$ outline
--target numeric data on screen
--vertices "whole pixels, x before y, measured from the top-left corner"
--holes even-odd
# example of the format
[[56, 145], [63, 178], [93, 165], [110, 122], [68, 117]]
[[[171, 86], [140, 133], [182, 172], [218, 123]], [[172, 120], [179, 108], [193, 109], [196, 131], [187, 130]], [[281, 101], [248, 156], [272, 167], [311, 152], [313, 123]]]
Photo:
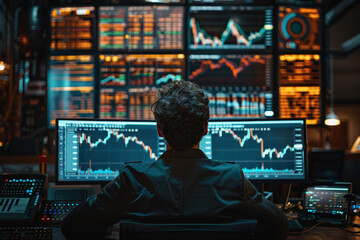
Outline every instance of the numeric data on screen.
[[179, 50], [183, 50], [183, 25], [184, 9], [180, 6], [108, 6], [100, 7], [99, 28], [99, 49], [106, 50], [114, 50], [118, 49], [131, 50], [150, 50], [154, 49], [161, 50], [167, 50], [172, 49]]

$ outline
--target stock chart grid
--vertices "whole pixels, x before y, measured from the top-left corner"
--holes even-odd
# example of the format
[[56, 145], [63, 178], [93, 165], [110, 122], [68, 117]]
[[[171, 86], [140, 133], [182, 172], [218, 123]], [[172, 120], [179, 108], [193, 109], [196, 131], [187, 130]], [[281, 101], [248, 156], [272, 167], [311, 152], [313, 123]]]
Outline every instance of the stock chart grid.
[[145, 122], [141, 121], [137, 122], [123, 122], [115, 121], [111, 122], [105, 121], [95, 121], [89, 120], [85, 121], [77, 120], [59, 120], [57, 133], [58, 135], [58, 177], [59, 181], [109, 181], [116, 177], [120, 168], [127, 162], [142, 162], [144, 163], [156, 161], [161, 154], [165, 151], [165, 142], [157, 136], [156, 122]]
[[292, 179], [305, 180], [305, 147], [304, 122], [301, 120], [278, 120], [276, 121], [266, 120], [264, 121], [210, 121], [207, 134], [200, 143], [200, 147], [209, 158], [217, 160], [239, 164], [247, 178], [252, 179]]
[[[156, 90], [168, 82], [183, 79], [199, 84], [209, 97], [211, 118], [277, 118], [308, 117], [308, 124], [320, 124], [323, 116], [321, 109], [325, 92], [321, 90], [322, 82], [323, 57], [321, 52], [322, 36], [322, 10], [316, 0], [309, 0], [302, 6], [296, 4], [294, 0], [285, 0], [276, 5], [264, 0], [208, 0], [168, 1], [154, 5], [140, 1], [128, 1], [116, 5], [96, 4], [92, 6], [51, 8], [50, 15], [51, 34], [48, 79], [48, 129], [54, 129], [55, 119], [59, 117], [117, 119], [153, 119], [150, 107], [155, 98]], [[54, 58], [62, 58], [65, 66], [57, 72], [54, 68]], [[79, 50], [78, 60], [73, 60], [73, 55], [68, 55], [70, 50]], [[87, 67], [81, 60], [82, 56], [90, 57]], [[274, 26], [280, 32], [274, 33]], [[59, 76], [64, 80], [58, 82]], [[272, 38], [275, 33], [278, 37]]]

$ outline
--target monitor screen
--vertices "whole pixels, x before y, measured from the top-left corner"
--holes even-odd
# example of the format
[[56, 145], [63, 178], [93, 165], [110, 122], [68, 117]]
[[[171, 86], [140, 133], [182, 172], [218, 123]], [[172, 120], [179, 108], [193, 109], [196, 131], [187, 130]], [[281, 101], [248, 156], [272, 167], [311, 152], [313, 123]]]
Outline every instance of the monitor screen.
[[306, 188], [305, 194], [305, 198], [304, 207], [305, 211], [316, 214], [320, 217], [341, 217], [346, 213], [347, 209], [347, 200], [342, 196], [349, 193], [350, 189], [348, 185], [330, 185], [328, 186], [314, 186]]
[[104, 6], [99, 8], [99, 49], [102, 50], [173, 50], [183, 50], [183, 28], [184, 8], [180, 6]]
[[184, 78], [184, 54], [107, 54], [103, 54], [99, 55], [100, 71], [100, 118], [105, 119], [132, 119], [149, 120], [153, 119], [153, 115], [150, 109], [152, 103], [155, 102], [156, 94], [156, 89], [171, 81], [177, 81]]
[[270, 49], [272, 45], [272, 31], [273, 27], [272, 22], [272, 7], [246, 6], [190, 6], [189, 10], [188, 31], [188, 42], [190, 50], [221, 50], [225, 49], [230, 50], [244, 50], [248, 49], [252, 50], [257, 49]]
[[321, 92], [321, 86], [280, 86], [279, 89], [280, 115], [281, 118], [307, 118], [307, 124], [312, 125], [319, 124], [321, 116], [321, 98], [320, 94]]
[[94, 118], [95, 93], [94, 70], [94, 60], [92, 55], [59, 55], [57, 56], [51, 56], [49, 63], [47, 89], [47, 122], [48, 128], [53, 129], [55, 128], [55, 118]]
[[247, 178], [253, 180], [278, 180], [297, 181], [306, 179], [306, 140], [305, 133], [306, 127], [304, 119], [294, 120], [281, 119], [277, 120], [214, 120], [210, 121], [208, 127], [208, 134], [204, 136], [200, 144], [200, 148], [210, 159], [239, 164]]
[[155, 161], [165, 150], [165, 141], [157, 135], [156, 122], [144, 121], [122, 121], [100, 120], [92, 120], [80, 119], [76, 120], [64, 119], [57, 119], [57, 180], [62, 183], [81, 182], [105, 182], [110, 181], [118, 175], [118, 171], [121, 166], [130, 162], [142, 162], [146, 163]]
[[321, 46], [320, 41], [321, 41], [320, 34], [320, 13], [319, 9], [315, 8], [293, 7], [288, 7], [281, 6], [279, 9], [279, 49], [296, 50], [310, 50], [319, 51]]
[[210, 101], [210, 113], [212, 118], [221, 117], [240, 117], [244, 118], [255, 117], [272, 117], [274, 114], [273, 110], [272, 61], [272, 55], [268, 54], [197, 54], [190, 54], [188, 61], [188, 72], [189, 70], [188, 80], [197, 83], [208, 94]]
[[93, 38], [94, 34], [92, 29], [95, 19], [95, 7], [64, 7], [60, 8], [53, 8], [51, 11], [51, 35], [50, 50], [88, 50], [92, 49], [93, 45]]

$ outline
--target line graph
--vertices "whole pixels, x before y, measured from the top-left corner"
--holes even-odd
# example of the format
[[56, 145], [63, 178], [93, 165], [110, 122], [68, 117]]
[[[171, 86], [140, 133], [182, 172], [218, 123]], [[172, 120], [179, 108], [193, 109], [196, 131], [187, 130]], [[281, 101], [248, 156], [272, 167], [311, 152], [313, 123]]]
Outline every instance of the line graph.
[[138, 127], [123, 128], [80, 128], [76, 133], [74, 141], [77, 142], [75, 148], [78, 149], [78, 164], [75, 171], [80, 175], [103, 176], [105, 175], [110, 176], [116, 175], [118, 170], [126, 162], [155, 162], [158, 158], [158, 140], [156, 137], [156, 128], [152, 127], [147, 129], [142, 126]]
[[149, 153], [150, 160], [151, 159], [157, 160], [157, 157], [149, 145], [146, 145], [143, 141], [139, 140], [137, 136], [126, 136], [122, 133], [117, 132], [113, 130], [107, 130], [108, 135], [103, 139], [97, 139], [93, 144], [91, 141], [91, 137], [89, 134], [87, 137], [85, 133], [79, 133], [79, 143], [81, 144], [85, 141], [90, 146], [90, 150], [93, 148], [95, 148], [101, 143], [105, 145], [110, 138], [112, 137], [110, 136], [115, 136], [117, 141], [122, 138], [124, 141], [126, 149], [127, 148], [130, 141], [135, 143], [138, 145], [142, 146], [145, 151]]
[[230, 6], [213, 7], [211, 6], [202, 7], [198, 6], [191, 6], [189, 11], [188, 30], [188, 37], [189, 49], [193, 50], [212, 49], [262, 49], [271, 48], [272, 44], [272, 31], [273, 27], [272, 20], [272, 9], [270, 8], [255, 6], [250, 7]]
[[248, 129], [247, 131], [247, 135], [246, 135], [242, 138], [238, 136], [235, 132], [230, 129], [221, 129], [218, 134], [220, 138], [221, 136], [222, 138], [223, 132], [231, 135], [234, 139], [234, 140], [238, 141], [240, 146], [244, 147], [246, 141], [252, 139], [261, 145], [261, 151], [260, 149], [261, 157], [265, 158], [267, 154], [271, 160], [273, 157], [274, 152], [277, 158], [283, 158], [285, 154], [289, 151], [289, 152], [293, 152], [295, 149], [295, 147], [291, 147], [288, 145], [280, 151], [275, 148], [270, 148], [264, 149], [264, 140], [253, 133], [253, 129]]
[[204, 87], [217, 87], [229, 86], [236, 87], [241, 86], [266, 88], [270, 90], [272, 87], [272, 82], [271, 80], [272, 76], [271, 72], [272, 66], [272, 57], [266, 54], [244, 55], [206, 55], [194, 54], [189, 56], [188, 66], [189, 72], [188, 79]]
[[201, 61], [200, 66], [200, 67], [192, 72], [189, 77], [189, 80], [193, 80], [207, 72], [226, 67], [230, 69], [232, 73], [233, 79], [236, 79], [241, 72], [252, 64], [254, 63], [265, 64], [265, 59], [260, 58], [258, 54], [256, 57], [249, 56], [245, 56], [241, 58], [240, 57], [240, 62], [241, 63], [237, 64], [232, 61], [225, 58], [221, 58], [220, 60], [215, 63], [214, 61], [210, 60], [205, 60]]
[[193, 38], [194, 45], [200, 45], [198, 44], [207, 45], [211, 45], [212, 47], [223, 46], [228, 40], [230, 36], [236, 37], [236, 44], [242, 44], [246, 46], [250, 46], [264, 38], [266, 29], [264, 25], [259, 31], [254, 32], [250, 32], [249, 35], [246, 34], [240, 25], [236, 23], [234, 19], [230, 19], [226, 25], [226, 29], [221, 33], [221, 37], [213, 36], [209, 35], [206, 30], [201, 28], [197, 20], [193, 16], [190, 20], [190, 26]]
[[156, 80], [156, 85], [166, 84], [169, 80], [172, 81], [180, 81], [182, 78], [181, 74], [173, 75], [175, 74], [169, 74]]
[[113, 76], [115, 75], [111, 75], [104, 78], [105, 79], [100, 80], [100, 84], [103, 86], [121, 86], [126, 84], [125, 77], [125, 75], [119, 75], [119, 77]]

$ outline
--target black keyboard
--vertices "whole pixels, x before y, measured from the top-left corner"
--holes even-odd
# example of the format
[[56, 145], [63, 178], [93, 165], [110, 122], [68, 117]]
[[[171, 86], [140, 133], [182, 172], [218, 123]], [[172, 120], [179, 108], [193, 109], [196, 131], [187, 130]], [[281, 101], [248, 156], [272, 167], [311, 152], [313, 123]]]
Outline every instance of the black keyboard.
[[0, 240], [48, 240], [52, 240], [52, 229], [41, 227], [0, 227]]
[[290, 232], [299, 232], [304, 230], [304, 228], [301, 223], [297, 220], [288, 220], [288, 228]]

